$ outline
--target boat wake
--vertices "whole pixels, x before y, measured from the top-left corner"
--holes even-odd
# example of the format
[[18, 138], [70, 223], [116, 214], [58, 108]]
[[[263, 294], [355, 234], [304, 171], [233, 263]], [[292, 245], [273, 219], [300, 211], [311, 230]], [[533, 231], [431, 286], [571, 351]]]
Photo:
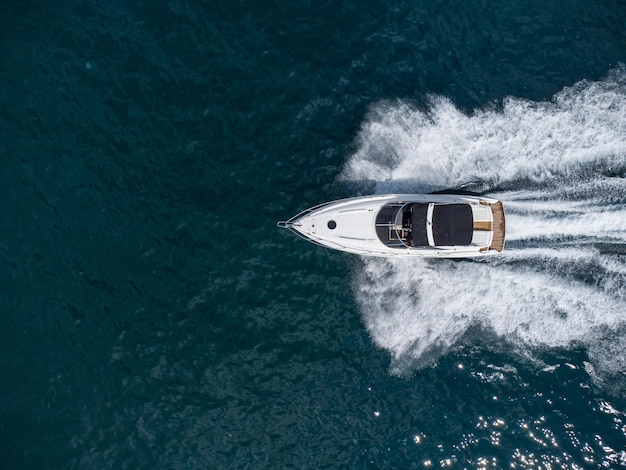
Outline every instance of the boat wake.
[[406, 102], [381, 103], [372, 109], [357, 140], [357, 150], [346, 164], [341, 178], [350, 181], [369, 181], [377, 192], [421, 192], [452, 188], [478, 191], [503, 201], [507, 215], [507, 244], [503, 254], [480, 261], [362, 259], [363, 267], [355, 274], [354, 291], [366, 325], [375, 343], [391, 353], [393, 372], [403, 374], [432, 363], [444, 354], [478, 337], [528, 356], [550, 348], [583, 348], [595, 370], [609, 376], [626, 372], [626, 140], [626, 71], [621, 67], [601, 82], [581, 82], [556, 94], [550, 102], [535, 102], [509, 97], [500, 106], [465, 114], [443, 97], [431, 97], [428, 109], [417, 109]]

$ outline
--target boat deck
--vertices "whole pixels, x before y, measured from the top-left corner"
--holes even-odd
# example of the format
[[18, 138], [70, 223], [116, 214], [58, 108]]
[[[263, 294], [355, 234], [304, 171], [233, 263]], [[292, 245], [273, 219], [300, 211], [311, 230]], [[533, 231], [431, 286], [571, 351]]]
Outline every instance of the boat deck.
[[503, 206], [500, 201], [490, 205], [493, 215], [493, 221], [492, 225], [493, 233], [493, 239], [490, 248], [500, 252], [503, 250], [505, 241], [505, 218]]

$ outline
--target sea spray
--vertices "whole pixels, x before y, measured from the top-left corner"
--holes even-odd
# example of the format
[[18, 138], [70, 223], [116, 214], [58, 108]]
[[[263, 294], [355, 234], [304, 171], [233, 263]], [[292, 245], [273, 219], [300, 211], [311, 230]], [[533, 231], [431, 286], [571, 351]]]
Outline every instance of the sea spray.
[[364, 268], [355, 274], [355, 296], [374, 342], [392, 354], [392, 371], [402, 374], [431, 363], [455, 347], [473, 331], [490, 336], [504, 347], [528, 355], [546, 348], [585, 347], [592, 363], [602, 373], [618, 373], [626, 362], [626, 354], [619, 339], [626, 328], [626, 179], [626, 85], [624, 69], [618, 69], [602, 82], [582, 82], [559, 92], [550, 102], [535, 102], [509, 97], [501, 105], [465, 114], [444, 97], [431, 97], [429, 109], [419, 109], [403, 101], [374, 105], [357, 139], [357, 150], [345, 165], [342, 179], [373, 181], [377, 192], [408, 191], [416, 192], [473, 185], [504, 201], [507, 218], [507, 246], [503, 254], [478, 262], [363, 259]]
[[545, 183], [554, 177], [575, 177], [588, 170], [613, 173], [623, 171], [626, 164], [626, 72], [621, 68], [612, 72], [605, 82], [582, 82], [557, 94], [552, 101], [539, 103], [517, 98], [507, 98], [502, 105], [475, 111], [469, 115], [459, 110], [445, 97], [431, 96], [429, 109], [421, 110], [404, 101], [388, 102], [373, 106], [357, 138], [357, 151], [347, 161], [341, 178], [349, 180], [372, 180], [386, 187], [385, 182], [414, 181], [416, 190], [422, 187], [450, 188], [476, 181], [499, 183], [526, 180]]

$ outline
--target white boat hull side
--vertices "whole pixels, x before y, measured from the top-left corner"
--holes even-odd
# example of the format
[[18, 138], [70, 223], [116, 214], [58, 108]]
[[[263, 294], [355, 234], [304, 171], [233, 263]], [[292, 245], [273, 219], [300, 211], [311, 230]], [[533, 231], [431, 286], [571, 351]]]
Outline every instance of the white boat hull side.
[[[330, 202], [310, 209], [279, 225], [287, 227], [309, 241], [330, 248], [365, 256], [435, 258], [463, 258], [492, 255], [498, 252], [489, 248], [493, 238], [493, 231], [488, 229], [493, 221], [490, 205], [498, 203], [496, 199], [482, 197], [442, 194], [392, 194], [351, 198]], [[474, 222], [474, 230], [471, 244], [461, 246], [436, 246], [412, 247], [407, 246], [393, 247], [385, 245], [379, 238], [376, 231], [376, 216], [384, 205], [396, 202], [401, 203], [468, 204], [472, 207], [472, 214]]]

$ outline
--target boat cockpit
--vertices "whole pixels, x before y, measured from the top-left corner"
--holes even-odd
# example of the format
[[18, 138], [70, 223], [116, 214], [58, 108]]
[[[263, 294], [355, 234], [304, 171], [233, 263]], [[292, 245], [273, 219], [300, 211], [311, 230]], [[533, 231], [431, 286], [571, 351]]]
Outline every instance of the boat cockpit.
[[392, 202], [382, 207], [376, 218], [376, 233], [381, 242], [392, 248], [409, 248], [443, 246], [459, 246], [471, 244], [473, 232], [473, 218], [471, 205], [462, 203], [455, 203], [451, 204], [441, 203]]

